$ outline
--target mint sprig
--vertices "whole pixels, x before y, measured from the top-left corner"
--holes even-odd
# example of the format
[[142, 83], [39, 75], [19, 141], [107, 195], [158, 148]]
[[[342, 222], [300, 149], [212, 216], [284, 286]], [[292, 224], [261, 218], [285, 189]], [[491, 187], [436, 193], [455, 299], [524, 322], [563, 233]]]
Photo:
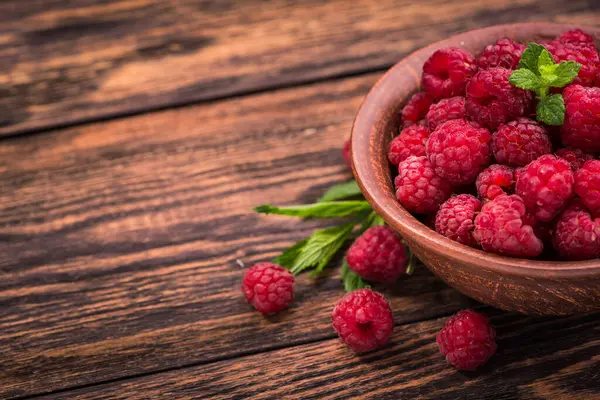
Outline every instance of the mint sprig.
[[345, 183], [335, 185], [329, 188], [325, 193], [317, 202], [326, 202], [344, 199], [351, 197], [357, 196], [361, 196], [362, 193], [356, 181], [352, 179], [352, 181]]
[[529, 43], [523, 53], [519, 62], [519, 68], [512, 73], [509, 79], [510, 83], [519, 88], [535, 92], [538, 99], [536, 110], [536, 117], [538, 121], [551, 125], [560, 125], [564, 124], [565, 107], [564, 100], [561, 94], [550, 94], [550, 88], [560, 88], [572, 82], [577, 76], [582, 65], [574, 61], [563, 61], [558, 64], [554, 62], [552, 55], [545, 47], [536, 43]]
[[345, 259], [344, 260], [340, 272], [345, 291], [348, 292], [364, 288], [368, 288], [370, 287], [360, 276], [350, 269]]
[[363, 200], [347, 201], [324, 202], [312, 204], [291, 206], [279, 207], [266, 204], [255, 207], [253, 211], [266, 214], [272, 214], [310, 218], [340, 218], [367, 212], [371, 210], [369, 203]]

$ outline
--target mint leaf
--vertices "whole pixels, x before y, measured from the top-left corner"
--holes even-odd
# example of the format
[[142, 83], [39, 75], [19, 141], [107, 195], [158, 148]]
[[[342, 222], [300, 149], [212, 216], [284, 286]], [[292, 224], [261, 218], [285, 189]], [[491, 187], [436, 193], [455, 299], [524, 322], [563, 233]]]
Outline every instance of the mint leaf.
[[345, 259], [344, 260], [341, 269], [341, 276], [345, 291], [348, 292], [352, 292], [352, 291], [364, 288], [368, 288], [370, 287], [360, 276], [350, 269]]
[[316, 267], [315, 274], [321, 272], [331, 259], [342, 246], [351, 233], [355, 225], [355, 221], [338, 226], [324, 229], [316, 231], [309, 237], [297, 256], [289, 270], [296, 275], [308, 268]]
[[345, 183], [335, 185], [328, 189], [322, 197], [317, 202], [325, 202], [343, 199], [354, 196], [362, 195], [361, 191], [356, 181], [352, 179], [352, 181]]
[[280, 207], [273, 206], [268, 204], [255, 207], [253, 211], [266, 214], [272, 214], [310, 218], [337, 218], [344, 217], [361, 213], [371, 210], [369, 203], [364, 201], [351, 201], [325, 202], [312, 204], [292, 206]]
[[542, 73], [542, 69], [551, 66], [556, 65], [551, 54], [547, 49], [542, 46], [540, 46], [542, 49], [538, 58], [538, 70], [541, 74]]
[[550, 83], [549, 81], [549, 86], [556, 87], [562, 87], [570, 83], [577, 77], [582, 65], [574, 61], [564, 61], [556, 66], [554, 73], [555, 77]]
[[531, 71], [527, 69], [518, 69], [512, 73], [509, 79], [510, 83], [519, 88], [527, 90], [537, 90], [541, 86], [541, 82], [539, 77]]
[[538, 63], [544, 47], [536, 43], [531, 42], [523, 52], [521, 58], [519, 62], [519, 67], [522, 69], [527, 69], [531, 71], [535, 74], [539, 76]]
[[385, 225], [385, 221], [374, 211], [372, 211], [368, 216], [366, 220], [363, 223], [360, 229], [359, 233], [361, 234], [366, 230], [372, 227]]
[[273, 260], [274, 263], [288, 269], [291, 268], [294, 262], [306, 244], [308, 240], [307, 238], [296, 243], [287, 249]]
[[565, 106], [563, 97], [559, 94], [554, 94], [539, 100], [536, 111], [537, 120], [545, 123], [549, 125], [562, 125], [564, 122]]

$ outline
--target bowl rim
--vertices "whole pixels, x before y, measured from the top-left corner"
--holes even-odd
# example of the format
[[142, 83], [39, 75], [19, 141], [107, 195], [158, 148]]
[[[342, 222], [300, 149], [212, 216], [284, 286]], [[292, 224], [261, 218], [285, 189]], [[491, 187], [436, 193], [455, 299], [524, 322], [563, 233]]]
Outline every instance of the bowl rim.
[[[455, 259], [459, 253], [460, 261], [479, 266], [484, 265], [486, 270], [499, 273], [535, 278], [571, 279], [600, 274], [600, 259], [580, 261], [545, 261], [508, 257], [470, 247], [447, 238], [434, 231], [419, 221], [401, 206], [394, 196], [393, 186], [391, 193], [394, 201], [390, 201], [389, 189], [391, 182], [389, 171], [387, 175], [388, 187], [384, 187], [374, 162], [370, 162], [370, 154], [376, 150], [370, 143], [373, 123], [383, 116], [381, 105], [387, 95], [386, 87], [395, 75], [407, 74], [420, 75], [420, 71], [416, 71], [410, 67], [411, 60], [421, 58], [442, 47], [462, 45], [463, 41], [474, 36], [490, 36], [497, 32], [499, 38], [506, 36], [505, 32], [524, 29], [530, 31], [551, 31], [562, 32], [572, 29], [579, 28], [600, 38], [600, 28], [580, 25], [537, 22], [496, 25], [464, 32], [434, 43], [413, 52], [391, 67], [375, 84], [364, 98], [353, 123], [351, 134], [351, 162], [354, 175], [366, 199], [383, 219], [394, 229], [401, 232], [404, 236], [411, 235], [413, 239], [429, 249], [433, 247], [442, 247], [447, 249], [447, 255]], [[387, 156], [382, 159], [387, 164]], [[384, 169], [389, 170], [389, 166], [385, 165]], [[420, 76], [415, 77], [420, 82]]]

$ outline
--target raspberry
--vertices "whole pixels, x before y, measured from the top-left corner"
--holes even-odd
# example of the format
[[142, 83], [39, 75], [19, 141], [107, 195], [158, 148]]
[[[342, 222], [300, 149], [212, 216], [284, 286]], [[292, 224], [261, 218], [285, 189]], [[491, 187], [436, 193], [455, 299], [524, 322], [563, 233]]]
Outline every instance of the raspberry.
[[433, 102], [433, 98], [429, 93], [425, 92], [420, 92], [413, 95], [407, 103], [402, 110], [401, 114], [403, 123], [415, 123], [425, 117], [429, 109]]
[[576, 30], [571, 30], [566, 32], [559, 36], [555, 40], [556, 42], [565, 43], [576, 43], [574, 44], [581, 43], [594, 44], [594, 38], [590, 35], [579, 29], [574, 29]]
[[432, 105], [429, 110], [426, 117], [430, 131], [433, 131], [438, 126], [444, 122], [456, 119], [462, 119], [466, 118], [465, 103], [465, 98], [461, 96], [457, 96], [441, 100], [437, 103]]
[[262, 313], [274, 313], [287, 308], [294, 298], [293, 288], [295, 280], [293, 276], [290, 272], [278, 265], [270, 263], [258, 263], [247, 270], [244, 275], [241, 288], [247, 302], [252, 304], [256, 309]]
[[496, 333], [494, 328], [485, 316], [473, 310], [464, 310], [459, 312], [447, 321], [443, 329], [437, 334], [436, 339], [441, 352], [446, 358], [447, 362], [459, 370], [473, 370], [486, 363], [491, 356], [495, 353], [497, 348], [496, 339]]
[[573, 81], [574, 84], [579, 84], [585, 86], [593, 86], [596, 76], [596, 70], [600, 64], [600, 59], [598, 52], [593, 44], [583, 43], [569, 43], [551, 42], [546, 45], [547, 50], [553, 55], [555, 62], [567, 61], [571, 60], [580, 63], [582, 66], [577, 76]]
[[410, 156], [422, 156], [426, 155], [425, 145], [428, 137], [429, 137], [429, 130], [425, 126], [413, 124], [405, 128], [401, 131], [399, 136], [395, 137], [390, 144], [388, 155], [388, 159], [392, 164], [397, 165]]
[[564, 145], [581, 149], [590, 152], [600, 152], [600, 88], [586, 88], [579, 85], [569, 85], [563, 92], [566, 110], [564, 124], [561, 129], [561, 138]]
[[376, 226], [368, 229], [356, 239], [347, 252], [346, 261], [351, 269], [366, 280], [384, 283], [392, 283], [396, 281], [400, 275], [406, 271], [407, 263], [407, 259], [406, 250], [401, 240], [393, 230], [386, 226]]
[[351, 141], [349, 137], [345, 142], [342, 151], [342, 155], [343, 157], [345, 162], [350, 170], [352, 170], [351, 163], [350, 149]]
[[473, 196], [468, 194], [461, 194], [451, 198], [441, 205], [436, 217], [435, 227], [437, 232], [453, 240], [466, 245], [474, 247], [478, 245], [472, 236], [472, 231], [474, 227], [473, 221], [477, 212], [481, 209], [481, 202]]
[[593, 155], [586, 153], [579, 149], [573, 148], [560, 148], [556, 150], [555, 154], [559, 157], [568, 161], [571, 165], [572, 170], [575, 171], [582, 167], [585, 162], [589, 160], [593, 159]]
[[436, 212], [438, 208], [444, 201], [450, 197], [453, 189], [450, 183], [438, 176], [435, 172], [433, 166], [425, 156], [418, 157], [412, 156], [398, 164], [398, 169], [399, 175], [395, 178], [396, 196], [400, 202], [408, 211], [418, 213], [427, 213]]
[[539, 123], [527, 118], [520, 118], [505, 124], [501, 124], [496, 132], [492, 136], [492, 149], [494, 156], [499, 163], [514, 166], [524, 166], [541, 156], [552, 152], [552, 144], [547, 132]]
[[593, 212], [594, 216], [600, 216], [600, 160], [588, 160], [581, 168], [575, 172], [575, 184], [574, 188], [575, 192], [582, 200], [585, 206]]
[[532, 92], [519, 89], [510, 84], [508, 80], [512, 72], [511, 70], [497, 67], [479, 71], [466, 86], [466, 102], [465, 107], [468, 115], [476, 122], [491, 129], [496, 129], [501, 123], [505, 123], [516, 118], [530, 113], [532, 109]]
[[383, 346], [388, 342], [393, 330], [393, 317], [391, 308], [384, 296], [369, 289], [361, 289], [346, 294], [336, 305], [332, 313], [333, 327], [341, 340], [355, 352], [362, 353], [374, 350]]
[[436, 99], [447, 98], [464, 94], [466, 84], [476, 72], [478, 68], [475, 58], [468, 52], [459, 48], [448, 48], [438, 50], [431, 55], [429, 59], [425, 62], [423, 67], [422, 86], [428, 92]]
[[582, 260], [600, 257], [600, 218], [593, 220], [589, 212], [577, 198], [571, 204], [559, 217], [556, 224], [556, 228], [552, 240], [553, 246], [562, 257], [571, 260]]
[[490, 163], [491, 159], [489, 142], [492, 138], [488, 130], [472, 124], [463, 119], [448, 121], [437, 127], [435, 131], [430, 135], [426, 148], [428, 157], [438, 175], [456, 185], [472, 183], [480, 172]]
[[541, 221], [550, 221], [558, 214], [567, 202], [573, 195], [574, 178], [570, 164], [566, 161], [553, 155], [549, 154], [541, 157], [527, 165], [517, 176], [516, 185], [516, 194], [522, 197], [528, 209], [535, 217]]
[[519, 257], [537, 257], [543, 250], [543, 243], [535, 234], [531, 224], [533, 219], [528, 214], [522, 198], [516, 195], [500, 195], [493, 200], [485, 204], [475, 219], [475, 228], [472, 235], [484, 250]]
[[494, 164], [482, 171], [477, 178], [475, 185], [480, 196], [484, 201], [492, 200], [503, 194], [513, 194], [515, 182], [514, 170], [510, 167], [498, 164]]
[[499, 39], [494, 45], [487, 45], [482, 52], [478, 59], [478, 64], [480, 68], [485, 69], [493, 67], [500, 67], [508, 69], [517, 69], [522, 53], [525, 48], [525, 46], [512, 40], [507, 38]]

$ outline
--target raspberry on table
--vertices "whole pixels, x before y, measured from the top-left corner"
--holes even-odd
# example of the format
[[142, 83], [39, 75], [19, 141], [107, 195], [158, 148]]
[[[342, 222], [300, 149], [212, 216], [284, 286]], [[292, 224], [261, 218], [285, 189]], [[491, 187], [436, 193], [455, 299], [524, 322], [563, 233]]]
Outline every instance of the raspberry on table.
[[396, 196], [405, 209], [411, 212], [425, 214], [435, 212], [442, 203], [449, 198], [452, 193], [453, 189], [452, 185], [447, 181], [443, 179], [435, 173], [434, 168], [426, 156], [412, 156], [398, 164], [398, 169], [399, 175], [395, 178]]
[[561, 256], [569, 260], [582, 260], [600, 257], [600, 218], [592, 219], [590, 213], [579, 199], [575, 199], [561, 214], [557, 220], [555, 230], [552, 239], [553, 246]]
[[474, 227], [473, 222], [477, 212], [481, 209], [481, 202], [475, 197], [469, 194], [460, 194], [451, 198], [441, 205], [436, 217], [435, 227], [437, 232], [457, 242], [473, 247], [477, 247], [477, 242], [473, 239], [472, 234]]
[[342, 155], [346, 164], [351, 171], [352, 169], [351, 164], [350, 147], [351, 143], [351, 139], [349, 138], [344, 142], [344, 146], [342, 150]]
[[525, 48], [523, 44], [518, 43], [508, 38], [502, 38], [492, 45], [487, 45], [482, 52], [478, 59], [478, 64], [480, 68], [485, 69], [493, 67], [500, 67], [508, 69], [517, 69], [519, 64], [520, 59]]
[[464, 310], [459, 312], [449, 319], [441, 331], [437, 334], [436, 339], [441, 352], [446, 358], [447, 362], [459, 370], [464, 370], [471, 371], [484, 364], [488, 361], [491, 356], [495, 354], [497, 348], [496, 339], [496, 331], [487, 318], [483, 315], [473, 310]]
[[533, 110], [533, 97], [532, 92], [523, 90], [515, 87], [508, 81], [512, 71], [504, 68], [495, 67], [490, 69], [481, 70], [468, 82], [466, 89], [466, 102], [465, 106], [467, 113], [472, 120], [492, 130], [496, 129], [501, 123], [505, 123], [522, 116], [530, 114]]
[[596, 217], [600, 217], [600, 160], [589, 160], [578, 170], [575, 173], [575, 183], [574, 188], [575, 192], [581, 199], [583, 203]]
[[501, 124], [496, 132], [492, 133], [492, 149], [494, 156], [498, 163], [514, 166], [524, 166], [541, 156], [552, 152], [552, 143], [545, 128], [537, 122], [527, 118], [520, 118], [505, 124]]
[[518, 174], [516, 182], [516, 192], [524, 201], [529, 211], [540, 221], [550, 221], [559, 213], [573, 195], [574, 179], [574, 175], [569, 162], [551, 154], [547, 154], [530, 163]]
[[550, 42], [545, 46], [549, 52], [553, 55], [554, 61], [559, 64], [562, 61], [576, 61], [582, 65], [577, 77], [573, 81], [574, 84], [579, 84], [585, 86], [593, 86], [596, 76], [596, 71], [600, 64], [600, 57], [594, 45], [587, 43], [572, 43]]
[[391, 141], [388, 154], [388, 159], [392, 164], [397, 165], [410, 156], [422, 156], [426, 155], [425, 145], [429, 134], [429, 129], [425, 126], [413, 124], [403, 129], [398, 136]]
[[556, 150], [555, 154], [559, 157], [569, 162], [573, 171], [575, 171], [582, 167], [585, 162], [594, 158], [594, 156], [579, 149], [573, 148], [560, 148]]
[[402, 120], [404, 124], [411, 123], [415, 123], [424, 118], [433, 102], [433, 98], [429, 93], [425, 92], [418, 92], [411, 97], [402, 110], [401, 114]]
[[488, 130], [462, 119], [448, 121], [437, 127], [431, 134], [426, 145], [427, 155], [437, 174], [451, 183], [457, 185], [473, 183], [479, 173], [490, 164], [491, 160], [490, 142], [491, 136]]
[[575, 29], [566, 32], [562, 34], [555, 39], [556, 42], [565, 43], [574, 43], [576, 44], [581, 43], [594, 44], [594, 38], [580, 29]]
[[349, 346], [354, 352], [361, 353], [372, 351], [385, 345], [390, 339], [393, 329], [393, 316], [391, 308], [384, 296], [369, 289], [359, 289], [345, 295], [336, 305], [332, 313], [333, 327], [343, 343]]
[[480, 173], [475, 183], [479, 196], [485, 201], [493, 200], [500, 195], [505, 194], [514, 194], [515, 178], [514, 170], [509, 166], [497, 164], [491, 165]]
[[474, 220], [475, 228], [472, 235], [484, 250], [511, 256], [529, 258], [538, 256], [543, 250], [543, 243], [536, 235], [531, 224], [534, 220], [527, 212], [523, 199], [516, 195], [501, 195], [484, 204], [480, 212]]
[[447, 98], [464, 94], [466, 84], [477, 71], [477, 62], [471, 53], [459, 48], [452, 47], [435, 51], [424, 64], [423, 68], [422, 83], [423, 88], [436, 99]]
[[394, 283], [406, 270], [408, 261], [405, 247], [400, 238], [392, 229], [386, 226], [376, 226], [368, 229], [356, 239], [347, 252], [346, 258], [349, 268], [365, 279], [371, 281], [385, 283]]
[[294, 293], [293, 289], [295, 280], [293, 275], [287, 270], [276, 264], [266, 262], [264, 263], [259, 263], [249, 268], [244, 275], [241, 288], [247, 302], [252, 304], [256, 309], [262, 313], [268, 314], [277, 312], [287, 308], [294, 298]]
[[426, 117], [430, 131], [434, 131], [436, 127], [445, 122], [450, 120], [466, 118], [465, 99], [462, 95], [449, 98], [443, 99], [430, 107]]
[[589, 152], [600, 152], [600, 88], [587, 88], [580, 85], [568, 85], [563, 93], [566, 111], [564, 124], [561, 129], [561, 137], [562, 141], [565, 146], [577, 148]]

